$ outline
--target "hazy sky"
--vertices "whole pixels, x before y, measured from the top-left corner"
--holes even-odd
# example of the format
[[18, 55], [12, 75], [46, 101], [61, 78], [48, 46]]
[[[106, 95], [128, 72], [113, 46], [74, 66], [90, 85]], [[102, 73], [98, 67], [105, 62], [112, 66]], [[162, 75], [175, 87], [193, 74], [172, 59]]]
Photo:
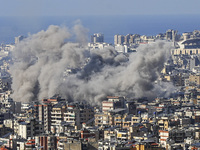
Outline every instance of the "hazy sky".
[[200, 14], [200, 10], [199, 8], [200, 4], [200, 0], [0, 0], [1, 3], [0, 16], [66, 16], [71, 15], [69, 16], [76, 15], [129, 15], [148, 14], [152, 15], [159, 14], [159, 15], [166, 14], [166, 15], [171, 14]]

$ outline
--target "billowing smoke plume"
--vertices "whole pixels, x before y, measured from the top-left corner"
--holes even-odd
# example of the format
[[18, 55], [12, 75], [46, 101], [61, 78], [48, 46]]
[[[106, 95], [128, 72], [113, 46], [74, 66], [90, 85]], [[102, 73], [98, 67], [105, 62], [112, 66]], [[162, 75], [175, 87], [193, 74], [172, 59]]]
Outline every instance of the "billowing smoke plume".
[[[66, 99], [75, 100], [85, 100], [95, 104], [97, 104], [101, 98], [110, 95], [128, 96], [133, 98], [140, 97], [150, 97], [159, 96], [159, 94], [167, 93], [168, 84], [156, 82], [159, 76], [159, 74], [169, 56], [169, 51], [171, 48], [170, 43], [157, 42], [153, 44], [144, 45], [139, 47], [136, 53], [131, 53], [128, 57], [122, 54], [118, 54], [111, 46], [102, 50], [96, 50], [90, 51], [85, 47], [87, 34], [87, 30], [78, 23], [71, 31], [65, 27], [51, 26], [46, 30], [30, 36], [16, 46], [13, 55], [15, 59], [15, 62], [11, 69], [11, 73], [13, 78], [13, 82], [12, 87], [14, 92], [12, 96], [15, 101], [25, 101], [40, 100], [44, 98], [49, 98], [55, 94], [59, 94]], [[73, 36], [76, 36], [77, 42], [70, 41]]]

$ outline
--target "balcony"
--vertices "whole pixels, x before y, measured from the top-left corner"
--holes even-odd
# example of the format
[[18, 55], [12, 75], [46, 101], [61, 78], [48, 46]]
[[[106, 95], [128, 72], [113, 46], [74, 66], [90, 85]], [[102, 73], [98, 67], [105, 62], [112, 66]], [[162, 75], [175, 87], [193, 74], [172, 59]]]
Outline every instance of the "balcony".
[[51, 114], [57, 114], [61, 115], [63, 113], [59, 112], [51, 112]]
[[51, 116], [51, 118], [62, 118], [62, 116], [58, 116], [54, 115], [56, 116]]

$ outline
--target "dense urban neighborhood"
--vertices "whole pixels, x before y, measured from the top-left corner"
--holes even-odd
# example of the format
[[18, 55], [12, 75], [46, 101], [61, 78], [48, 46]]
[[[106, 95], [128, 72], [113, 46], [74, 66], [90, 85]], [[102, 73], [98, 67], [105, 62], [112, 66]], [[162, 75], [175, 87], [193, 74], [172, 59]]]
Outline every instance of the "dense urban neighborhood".
[[[162, 83], [167, 86], [162, 89], [167, 91], [162, 95], [157, 95], [152, 98], [145, 95], [140, 97], [134, 97], [113, 93], [102, 98], [97, 102], [88, 101], [84, 99], [77, 100], [67, 99], [55, 92], [53, 96], [27, 102], [16, 100], [12, 97], [13, 92], [12, 83], [11, 67], [16, 60], [11, 57], [16, 46], [27, 37], [20, 36], [15, 38], [15, 44], [2, 44], [0, 47], [0, 149], [5, 150], [30, 150], [34, 149], [49, 150], [165, 150], [196, 150], [200, 149], [200, 31], [196, 31], [178, 34], [178, 31], [170, 29], [155, 36], [149, 36], [136, 34], [118, 35], [114, 35], [114, 44], [104, 42], [104, 35], [101, 33], [97, 33], [91, 36], [91, 40], [87, 46], [90, 51], [98, 51], [99, 53], [106, 48], [111, 47], [115, 50], [117, 54], [123, 54], [127, 59], [131, 53], [138, 53], [138, 47], [145, 45], [150, 45], [157, 42], [171, 42], [170, 57], [164, 64], [157, 80], [151, 79], [156, 84]], [[70, 74], [78, 71], [72, 68], [67, 68], [67, 70], [63, 70], [63, 81]]]

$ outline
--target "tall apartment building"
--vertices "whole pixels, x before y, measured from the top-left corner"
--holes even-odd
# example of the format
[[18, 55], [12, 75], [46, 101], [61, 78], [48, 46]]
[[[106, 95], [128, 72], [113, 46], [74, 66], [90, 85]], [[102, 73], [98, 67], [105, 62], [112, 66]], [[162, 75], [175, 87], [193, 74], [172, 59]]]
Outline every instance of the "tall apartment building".
[[123, 35], [119, 35], [118, 38], [118, 44], [123, 44], [125, 39]]
[[120, 44], [120, 45], [124, 43], [125, 39], [126, 38], [122, 35], [118, 35], [118, 34], [114, 36], [114, 43], [115, 45]]
[[18, 135], [25, 139], [28, 139], [28, 137], [33, 137], [42, 133], [43, 133], [43, 125], [38, 122], [35, 118], [32, 118], [30, 119], [20, 123], [19, 126], [18, 131]]
[[15, 44], [16, 44], [23, 40], [24, 38], [24, 36], [23, 36], [19, 35], [21, 36], [15, 37]]
[[56, 149], [57, 143], [57, 141], [56, 136], [52, 135], [40, 135], [35, 137], [35, 142], [37, 146], [38, 149], [42, 147], [43, 147], [42, 150], [52, 150]]
[[102, 113], [96, 113], [95, 116], [95, 126], [111, 126], [115, 125], [116, 126], [120, 126], [124, 128], [129, 128], [132, 123], [131, 119], [132, 115], [128, 115], [120, 112], [124, 112], [124, 110], [122, 109], [116, 109], [118, 110], [109, 111], [105, 111]]
[[124, 97], [112, 96], [108, 96], [107, 99], [108, 99], [107, 101], [103, 101], [102, 104], [102, 110], [103, 112], [108, 111], [114, 110], [118, 108], [126, 108], [125, 101]]
[[170, 40], [174, 42], [176, 38], [177, 32], [178, 31], [170, 29], [166, 31], [166, 39], [169, 40]]
[[63, 118], [65, 122], [71, 123], [73, 125], [77, 127], [77, 129], [80, 129], [83, 123], [87, 123], [88, 122], [92, 119], [94, 118], [94, 113], [93, 109], [88, 106], [89, 105], [82, 104], [76, 103], [78, 104], [72, 103], [71, 103], [67, 105], [67, 108], [65, 112], [64, 111], [64, 115], [63, 117], [65, 118]]
[[64, 100], [60, 98], [61, 97], [55, 96], [49, 99], [44, 99], [42, 100], [42, 104], [38, 104], [34, 105], [35, 109], [35, 116], [41, 123], [42, 121], [42, 123], [44, 127], [44, 131], [46, 132], [50, 132], [51, 130], [51, 113], [53, 106], [62, 101]]
[[89, 105], [78, 103], [71, 103], [67, 104], [64, 102], [59, 102], [55, 105], [50, 104], [52, 103], [41, 104], [43, 105], [35, 105], [36, 108], [37, 106], [38, 112], [38, 119], [43, 123], [44, 127], [44, 131], [49, 132], [51, 131], [51, 126], [53, 131], [53, 128], [54, 130], [56, 126], [60, 126], [63, 121], [73, 126], [76, 126], [76, 129], [80, 129], [81, 128], [83, 123], [87, 123], [88, 122], [93, 118], [94, 118], [94, 113], [93, 109], [88, 106]]
[[114, 117], [114, 125], [119, 126], [125, 128], [129, 128], [132, 124], [132, 115], [123, 114], [125, 115], [116, 114]]
[[114, 125], [114, 117], [113, 113], [107, 112], [103, 112], [105, 113], [99, 113], [95, 114], [95, 126], [109, 126]]
[[167, 143], [167, 139], [169, 138], [169, 131], [165, 130], [159, 130], [159, 137], [160, 137], [159, 141], [162, 147], [166, 147]]
[[65, 103], [60, 103], [62, 102], [58, 103], [57, 105], [53, 106], [52, 110], [51, 111], [51, 126], [55, 126], [60, 125], [63, 120], [63, 116], [65, 111], [66, 111], [66, 107]]
[[[127, 34], [124, 38], [124, 44], [129, 44], [131, 42], [132, 38], [131, 39], [132, 35], [133, 34]], [[132, 41], [132, 43], [133, 43], [133, 42]]]
[[98, 33], [96, 33], [92, 35], [91, 38], [91, 43], [103, 43], [104, 41], [104, 34]]
[[53, 107], [51, 103], [48, 103], [44, 104], [34, 105], [35, 109], [35, 113], [34, 116], [42, 123], [44, 127], [44, 131], [48, 133], [51, 129], [51, 111], [52, 107]]
[[88, 105], [80, 102], [72, 103], [67, 103], [61, 99], [59, 98], [50, 98], [52, 99], [47, 99], [43, 100], [43, 104], [40, 104], [34, 105], [36, 113], [35, 114], [36, 118], [42, 123], [44, 127], [44, 131], [47, 133], [51, 132], [51, 128], [52, 130], [56, 128], [56, 126], [60, 126], [62, 122], [68, 123], [73, 126], [76, 126], [76, 129], [80, 129], [81, 128], [83, 123], [89, 124], [90, 120], [94, 118], [94, 113], [93, 108], [92, 108]]
[[135, 43], [137, 44], [141, 41], [140, 36], [139, 34], [133, 34], [135, 35], [131, 34], [127, 34], [126, 36], [122, 35], [118, 35], [118, 34], [114, 36], [114, 43], [115, 45], [119, 45], [126, 44], [124, 45]]
[[66, 111], [64, 113], [63, 120], [66, 122], [71, 124], [72, 126], [76, 126], [78, 129], [81, 128], [80, 119], [80, 110], [73, 104], [68, 104]]

